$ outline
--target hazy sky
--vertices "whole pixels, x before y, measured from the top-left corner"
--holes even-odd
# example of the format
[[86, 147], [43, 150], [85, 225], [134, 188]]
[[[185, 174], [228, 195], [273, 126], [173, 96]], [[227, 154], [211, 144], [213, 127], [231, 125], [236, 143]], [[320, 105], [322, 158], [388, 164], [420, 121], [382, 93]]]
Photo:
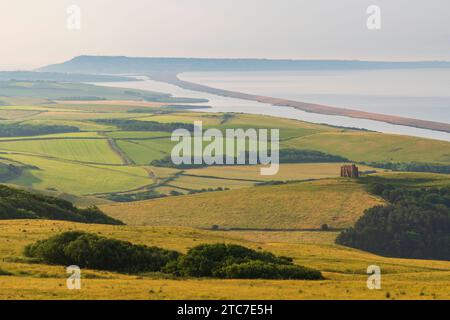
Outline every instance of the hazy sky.
[[[66, 60], [81, 54], [105, 55], [153, 56], [224, 57], [254, 57], [277, 58], [321, 59], [415, 60], [450, 60], [450, 1], [446, 0], [192, 0], [0, 0], [0, 69], [26, 69]], [[379, 5], [382, 15], [382, 29], [377, 31], [368, 30], [366, 26], [367, 15], [366, 10], [370, 4]], [[66, 8], [73, 3], [81, 8], [81, 31], [69, 30], [66, 26], [67, 17]]]

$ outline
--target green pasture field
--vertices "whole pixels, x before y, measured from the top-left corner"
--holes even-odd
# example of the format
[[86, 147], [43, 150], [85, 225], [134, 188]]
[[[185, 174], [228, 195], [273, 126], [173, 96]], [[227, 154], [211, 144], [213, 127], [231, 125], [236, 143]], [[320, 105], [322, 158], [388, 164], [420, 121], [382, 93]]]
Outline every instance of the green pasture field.
[[281, 142], [283, 147], [307, 149], [316, 150], [345, 157], [353, 161], [380, 162], [425, 162], [450, 164], [450, 142], [398, 135], [392, 135], [368, 132], [357, 132], [332, 132], [320, 133]]
[[2, 141], [0, 141], [0, 150], [5, 151], [10, 151], [33, 154], [40, 155], [46, 157], [57, 158], [82, 162], [92, 163], [115, 164], [122, 164], [123, 162], [121, 158], [110, 148], [106, 139], [51, 139], [47, 140]]
[[165, 137], [164, 139], [159, 139], [159, 141], [151, 140], [117, 140], [116, 142], [119, 147], [132, 161], [139, 165], [148, 165], [154, 160], [161, 159], [170, 154], [171, 146], [165, 141], [171, 141]]
[[140, 177], [135, 174], [131, 174], [121, 171], [94, 165], [84, 164], [75, 162], [51, 159], [44, 157], [21, 154], [3, 154], [2, 157], [8, 159], [16, 161], [34, 167], [25, 170], [19, 178], [8, 181], [8, 183], [44, 190], [56, 190], [62, 192], [72, 193], [78, 195], [91, 195], [101, 193], [116, 192], [125, 191], [142, 187], [154, 183], [151, 179], [144, 176]]

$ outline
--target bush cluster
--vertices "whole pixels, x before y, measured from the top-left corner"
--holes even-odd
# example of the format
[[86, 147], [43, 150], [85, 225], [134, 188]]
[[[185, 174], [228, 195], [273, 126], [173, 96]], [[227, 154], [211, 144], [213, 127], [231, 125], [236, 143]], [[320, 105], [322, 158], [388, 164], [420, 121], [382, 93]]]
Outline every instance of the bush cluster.
[[186, 255], [177, 252], [156, 247], [149, 247], [142, 245], [135, 245], [128, 242], [102, 237], [95, 234], [73, 231], [60, 234], [45, 240], [41, 240], [25, 247], [24, 253], [27, 257], [34, 258], [49, 264], [68, 265], [77, 265], [83, 268], [88, 268], [129, 273], [163, 272], [177, 276], [190, 277], [234, 278], [239, 279], [303, 279], [312, 280], [323, 279], [321, 272], [311, 269], [294, 265], [291, 258], [285, 257], [278, 257], [269, 252], [257, 251], [238, 245], [214, 244], [203, 244], [190, 249]]
[[322, 279], [322, 274], [318, 271], [299, 266], [294, 265], [291, 258], [285, 257], [277, 257], [271, 253], [262, 251], [260, 252], [242, 246], [230, 244], [203, 244], [189, 250], [187, 254], [168, 264], [164, 269], [165, 272], [172, 273], [179, 276], [202, 277], [228, 278], [269, 279]]
[[149, 247], [142, 245], [135, 245], [131, 243], [119, 240], [111, 239], [88, 233], [72, 231], [57, 235], [48, 239], [39, 241], [26, 247], [24, 253], [28, 257], [40, 259], [46, 263], [64, 265], [77, 265], [82, 268], [86, 268], [132, 273], [158, 271], [170, 261], [177, 259], [180, 253], [176, 252], [155, 247]]
[[234, 279], [255, 279], [259, 278], [266, 279], [291, 279], [314, 280], [324, 279], [318, 270], [314, 270], [300, 266], [269, 263], [256, 260], [246, 262], [230, 264], [217, 269], [214, 273], [216, 277]]

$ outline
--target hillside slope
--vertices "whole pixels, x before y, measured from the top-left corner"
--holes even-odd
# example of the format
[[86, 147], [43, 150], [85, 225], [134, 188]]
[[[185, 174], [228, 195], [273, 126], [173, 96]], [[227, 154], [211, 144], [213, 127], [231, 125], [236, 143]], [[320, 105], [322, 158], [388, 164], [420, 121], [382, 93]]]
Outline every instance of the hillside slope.
[[210, 228], [214, 225], [218, 225], [222, 228], [291, 229], [320, 228], [323, 223], [335, 228], [340, 228], [352, 225], [365, 209], [384, 202], [366, 193], [362, 185], [350, 180], [342, 179], [327, 179], [318, 181], [271, 186], [262, 186], [237, 190], [173, 197], [122, 204], [105, 205], [101, 207], [106, 213], [131, 225], [180, 226]]
[[45, 195], [31, 193], [27, 191], [11, 188], [4, 185], [0, 185], [0, 220], [13, 219], [37, 219], [60, 220], [88, 223], [94, 223], [118, 225], [123, 224], [121, 221], [108, 217], [96, 207], [91, 207], [84, 209], [80, 209], [74, 206], [68, 201]]
[[365, 161], [369, 162], [373, 161], [386, 162], [418, 162], [441, 163], [447, 164], [450, 163], [450, 142], [427, 139], [408, 136], [356, 131], [357, 132], [324, 132], [302, 137], [292, 139], [282, 142], [283, 147], [306, 149], [316, 150], [345, 157], [355, 161]]

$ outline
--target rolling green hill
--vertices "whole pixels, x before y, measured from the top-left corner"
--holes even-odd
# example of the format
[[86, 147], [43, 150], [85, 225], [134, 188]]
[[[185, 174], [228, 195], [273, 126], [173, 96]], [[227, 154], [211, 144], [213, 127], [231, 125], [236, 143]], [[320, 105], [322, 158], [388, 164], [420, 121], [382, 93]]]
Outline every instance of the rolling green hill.
[[450, 142], [398, 135], [393, 135], [368, 132], [326, 132], [293, 139], [283, 142], [281, 146], [296, 148], [310, 149], [343, 156], [354, 161], [363, 161], [370, 162], [374, 161], [387, 162], [411, 162], [450, 163]]

